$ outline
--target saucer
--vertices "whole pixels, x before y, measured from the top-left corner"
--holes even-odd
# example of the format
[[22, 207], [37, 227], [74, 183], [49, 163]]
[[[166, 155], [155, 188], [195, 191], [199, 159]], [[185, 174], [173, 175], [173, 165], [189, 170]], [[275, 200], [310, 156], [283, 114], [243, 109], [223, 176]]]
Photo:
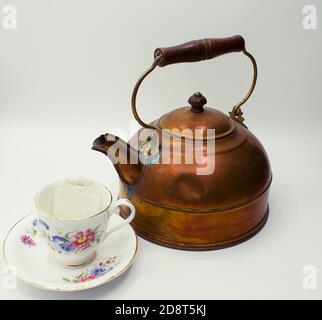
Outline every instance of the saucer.
[[[37, 216], [34, 213], [23, 218], [15, 224], [9, 232], [3, 244], [3, 254], [7, 263], [15, 268], [16, 272], [18, 278], [38, 288], [55, 291], [65, 291], [69, 292], [83, 290], [93, 288], [108, 282], [125, 272], [131, 265], [136, 255], [138, 244], [137, 235], [130, 225], [128, 225], [106, 239], [97, 249], [97, 253], [95, 259], [88, 264], [82, 267], [68, 267], [64, 266], [55, 260], [50, 249], [43, 239], [39, 235], [34, 226], [34, 222]], [[112, 215], [110, 219], [110, 226], [119, 223], [122, 218], [117, 215]]]

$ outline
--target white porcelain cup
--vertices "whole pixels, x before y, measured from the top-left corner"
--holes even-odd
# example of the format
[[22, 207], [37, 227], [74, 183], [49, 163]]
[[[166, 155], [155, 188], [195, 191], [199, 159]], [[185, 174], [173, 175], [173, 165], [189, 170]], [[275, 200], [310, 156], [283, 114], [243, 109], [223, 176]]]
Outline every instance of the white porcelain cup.
[[[43, 239], [44, 238], [51, 249], [56, 260], [67, 266], [78, 266], [86, 264], [92, 261], [96, 255], [96, 249], [99, 244], [106, 240], [108, 236], [130, 223], [135, 215], [135, 207], [126, 199], [118, 199], [112, 207], [112, 193], [102, 184], [81, 177], [73, 179], [67, 179], [49, 184], [40, 190], [37, 194], [35, 200], [38, 216], [34, 223], [37, 227]], [[126, 206], [130, 209], [130, 213], [129, 217], [111, 228], [108, 229], [109, 219], [112, 214], [120, 212], [118, 206]]]

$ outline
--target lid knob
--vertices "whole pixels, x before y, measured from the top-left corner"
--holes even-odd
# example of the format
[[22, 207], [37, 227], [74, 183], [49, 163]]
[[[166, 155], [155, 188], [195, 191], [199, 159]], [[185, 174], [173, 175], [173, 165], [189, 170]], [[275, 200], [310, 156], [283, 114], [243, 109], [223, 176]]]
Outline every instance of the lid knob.
[[189, 98], [188, 102], [191, 106], [190, 110], [191, 112], [200, 113], [204, 111], [203, 105], [204, 106], [207, 102], [207, 100], [200, 92], [196, 92]]

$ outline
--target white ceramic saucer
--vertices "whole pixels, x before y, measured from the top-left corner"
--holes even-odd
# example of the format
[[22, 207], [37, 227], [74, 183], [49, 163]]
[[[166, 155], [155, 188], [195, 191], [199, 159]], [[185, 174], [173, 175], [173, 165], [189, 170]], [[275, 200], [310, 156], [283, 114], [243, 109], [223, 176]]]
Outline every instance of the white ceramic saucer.
[[[23, 218], [12, 227], [7, 236], [3, 245], [3, 254], [7, 263], [15, 268], [17, 273], [17, 277], [31, 285], [39, 288], [56, 291], [76, 291], [88, 289], [101, 285], [117, 277], [127, 270], [133, 262], [137, 251], [138, 242], [136, 234], [130, 225], [128, 225], [109, 237], [97, 250], [97, 254], [95, 260], [83, 267], [71, 268], [66, 267], [55, 261], [47, 244], [41, 239], [33, 225], [36, 217], [33, 213]], [[116, 214], [110, 217], [110, 226], [119, 223], [122, 218]]]

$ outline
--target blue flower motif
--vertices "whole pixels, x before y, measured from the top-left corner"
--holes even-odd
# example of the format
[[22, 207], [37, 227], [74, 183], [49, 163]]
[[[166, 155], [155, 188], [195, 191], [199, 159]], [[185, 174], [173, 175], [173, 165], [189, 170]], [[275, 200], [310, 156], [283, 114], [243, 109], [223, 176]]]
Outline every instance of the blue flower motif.
[[38, 219], [39, 224], [47, 230], [49, 230], [49, 226], [43, 221], [44, 220]]
[[112, 267], [95, 267], [90, 270], [90, 274], [96, 276], [102, 275], [110, 271], [111, 269], [112, 271]]
[[72, 252], [74, 250], [73, 247], [69, 241], [69, 240], [63, 237], [59, 236], [54, 236], [52, 239], [55, 244], [62, 250], [66, 252]]
[[33, 227], [36, 227], [38, 224], [38, 219], [34, 219], [32, 222]]

